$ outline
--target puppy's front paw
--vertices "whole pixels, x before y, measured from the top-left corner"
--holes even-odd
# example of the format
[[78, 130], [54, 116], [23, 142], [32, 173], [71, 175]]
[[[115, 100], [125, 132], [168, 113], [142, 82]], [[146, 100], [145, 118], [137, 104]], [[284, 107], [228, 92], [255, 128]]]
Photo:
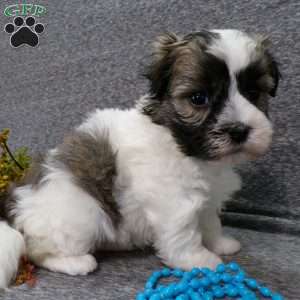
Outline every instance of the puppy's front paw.
[[205, 267], [215, 270], [218, 264], [222, 263], [221, 257], [220, 259], [218, 256], [211, 252], [205, 249], [205, 251], [203, 250], [200, 255], [201, 255], [201, 258], [196, 265], [196, 266], [201, 268]]
[[229, 236], [221, 236], [211, 245], [209, 246], [210, 250], [219, 255], [230, 255], [236, 253], [241, 249], [241, 245], [240, 242]]
[[167, 264], [172, 267], [177, 268], [181, 268], [185, 270], [189, 270], [193, 268], [194, 267], [199, 267], [201, 268], [206, 267], [214, 270], [218, 264], [222, 263], [222, 261], [217, 255], [212, 252], [208, 251], [205, 247], [198, 252], [193, 254], [192, 254], [181, 256], [177, 256], [177, 259], [173, 259], [172, 261], [166, 261]]

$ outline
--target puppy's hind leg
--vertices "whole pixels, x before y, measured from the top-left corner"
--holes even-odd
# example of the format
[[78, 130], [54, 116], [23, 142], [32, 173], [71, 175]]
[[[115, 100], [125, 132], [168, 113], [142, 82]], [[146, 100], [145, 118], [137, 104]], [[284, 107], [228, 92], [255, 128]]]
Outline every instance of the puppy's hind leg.
[[102, 242], [106, 240], [113, 240], [115, 234], [112, 222], [96, 200], [73, 182], [67, 172], [58, 171], [49, 175], [49, 181], [42, 184], [37, 190], [28, 185], [21, 188], [17, 188], [14, 193], [17, 200], [15, 210], [17, 213], [15, 219], [15, 226], [24, 233], [27, 255], [36, 265], [53, 271], [65, 273], [71, 275], [83, 275], [95, 270], [97, 266], [96, 260], [90, 253]]
[[64, 273], [70, 275], [85, 275], [93, 271], [97, 268], [97, 263], [95, 257], [89, 254], [79, 256], [47, 256], [41, 260], [35, 259], [36, 264], [55, 272]]
[[78, 274], [85, 274], [94, 270], [97, 266], [95, 259], [89, 254], [105, 242], [115, 243], [116, 228], [121, 216], [113, 197], [113, 180], [116, 170], [115, 155], [112, 149], [107, 133], [99, 131], [91, 133], [77, 130], [71, 135], [65, 138], [64, 143], [54, 150], [50, 151], [45, 161], [41, 166], [40, 177], [37, 183], [33, 183], [17, 188], [14, 192], [15, 202], [13, 210], [15, 214], [15, 226], [24, 233], [27, 248], [28, 256], [38, 265], [54, 271], [62, 272], [73, 275]]

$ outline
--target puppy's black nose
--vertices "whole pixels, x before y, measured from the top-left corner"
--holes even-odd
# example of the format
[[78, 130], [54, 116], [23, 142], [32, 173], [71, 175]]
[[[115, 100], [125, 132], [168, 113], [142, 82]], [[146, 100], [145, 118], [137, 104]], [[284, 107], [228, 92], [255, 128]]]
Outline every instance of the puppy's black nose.
[[248, 137], [250, 131], [250, 127], [241, 123], [235, 123], [228, 131], [228, 132], [232, 140], [237, 143], [242, 143], [246, 141]]

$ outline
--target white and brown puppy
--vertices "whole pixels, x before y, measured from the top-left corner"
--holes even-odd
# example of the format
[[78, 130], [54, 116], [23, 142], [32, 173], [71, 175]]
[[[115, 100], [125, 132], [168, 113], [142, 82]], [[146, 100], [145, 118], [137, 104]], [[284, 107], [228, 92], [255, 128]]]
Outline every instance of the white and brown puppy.
[[195, 266], [215, 267], [221, 260], [218, 255], [234, 253], [240, 249], [239, 242], [222, 234], [221, 224], [218, 215], [221, 206], [241, 185], [239, 177], [232, 168], [235, 163], [263, 154], [271, 143], [272, 127], [267, 114], [269, 96], [275, 96], [279, 75], [276, 63], [270, 54], [265, 40], [236, 30], [212, 30], [192, 33], [182, 38], [172, 34], [161, 35], [154, 44], [153, 60], [146, 75], [150, 82], [150, 93], [139, 100], [136, 107], [129, 110], [109, 109], [95, 111], [56, 148], [48, 152], [43, 161], [30, 171], [31, 178], [12, 191], [10, 199], [6, 200], [5, 217], [10, 225], [3, 220], [0, 224], [0, 287], [6, 287], [16, 272], [20, 256], [25, 252], [35, 264], [47, 269], [72, 275], [89, 273], [97, 268], [97, 262], [91, 253], [100, 248], [129, 249], [153, 244], [159, 257], [169, 266], [189, 269]]

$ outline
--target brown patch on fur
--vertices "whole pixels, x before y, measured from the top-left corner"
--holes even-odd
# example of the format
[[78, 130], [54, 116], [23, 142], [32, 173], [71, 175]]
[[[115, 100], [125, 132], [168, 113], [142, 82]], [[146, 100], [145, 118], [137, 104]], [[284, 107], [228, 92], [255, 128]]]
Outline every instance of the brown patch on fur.
[[45, 161], [45, 160], [44, 156], [40, 155], [35, 156], [30, 167], [26, 172], [24, 177], [23, 178], [18, 184], [18, 186], [29, 184], [30, 184], [34, 187], [32, 188], [37, 188], [41, 182], [43, 178], [45, 172], [44, 169], [43, 164]]
[[16, 186], [12, 186], [10, 189], [8, 194], [6, 198], [2, 200], [0, 198], [0, 200], [2, 203], [2, 207], [0, 207], [0, 210], [2, 210], [2, 217], [10, 224], [12, 224], [14, 219], [14, 215], [13, 212], [16, 205], [16, 199], [13, 195], [12, 192], [15, 187]]
[[[218, 34], [205, 31], [190, 34], [181, 39], [174, 35], [167, 34], [165, 37], [159, 37], [155, 44], [152, 64], [149, 67], [146, 76], [150, 81], [150, 97], [146, 100], [144, 99], [140, 106], [143, 112], [151, 118], [153, 122], [168, 127], [171, 131], [181, 149], [186, 155], [202, 157], [206, 159], [211, 156], [208, 152], [210, 151], [207, 134], [213, 126], [217, 116], [222, 110], [228, 98], [228, 91], [230, 84], [230, 78], [229, 71], [225, 62], [221, 59], [211, 54], [206, 51], [211, 42], [219, 38]], [[191, 100], [192, 96], [203, 91], [208, 95], [209, 101], [207, 105], [199, 106], [193, 104]]]
[[86, 133], [77, 131], [65, 138], [64, 143], [57, 148], [57, 152], [53, 156], [54, 160], [61, 163], [71, 172], [79, 186], [93, 197], [98, 200], [101, 206], [111, 219], [115, 226], [119, 224], [121, 217], [118, 206], [113, 197], [113, 188], [114, 178], [116, 174], [116, 155], [113, 151], [109, 142], [108, 134], [106, 133], [99, 134], [96, 136]]
[[4, 196], [0, 196], [0, 222], [3, 218], [5, 220], [7, 219], [6, 208], [6, 203], [5, 205], [6, 200]]
[[237, 76], [238, 88], [241, 94], [252, 103], [260, 109], [267, 114], [268, 102], [267, 100], [269, 95], [275, 97], [280, 77], [280, 73], [276, 62], [270, 53], [261, 46], [256, 54], [255, 60], [249, 64], [246, 68], [238, 72]]
[[152, 117], [155, 122], [163, 125], [162, 117], [170, 116], [175, 114], [182, 122], [199, 125], [209, 113], [209, 107], [197, 107], [191, 104], [190, 99], [193, 94], [207, 90], [212, 101], [222, 94], [227, 95], [227, 89], [229, 85], [229, 74], [225, 63], [221, 60], [205, 51], [212, 40], [218, 38], [218, 34], [205, 31], [188, 35], [182, 39], [175, 35], [168, 33], [158, 37], [154, 44], [153, 61], [148, 70], [146, 76], [150, 81], [150, 88], [152, 99], [152, 103], [144, 106], [144, 112]]
[[271, 45], [270, 39], [266, 36], [261, 35], [257, 35], [253, 37], [255, 39], [256, 43], [255, 51], [253, 51], [251, 62], [245, 69], [240, 71], [237, 75], [237, 80], [249, 81], [250, 86], [246, 88], [244, 83], [239, 85], [244, 88], [244, 96], [246, 95], [245, 90], [248, 88], [251, 92], [255, 91], [258, 93], [251, 95], [247, 95], [249, 100], [253, 100], [250, 98], [255, 98], [258, 100], [260, 100], [262, 93], [265, 98], [268, 94], [269, 95], [275, 98], [277, 89], [281, 75], [278, 66], [278, 64], [274, 58], [268, 50]]

